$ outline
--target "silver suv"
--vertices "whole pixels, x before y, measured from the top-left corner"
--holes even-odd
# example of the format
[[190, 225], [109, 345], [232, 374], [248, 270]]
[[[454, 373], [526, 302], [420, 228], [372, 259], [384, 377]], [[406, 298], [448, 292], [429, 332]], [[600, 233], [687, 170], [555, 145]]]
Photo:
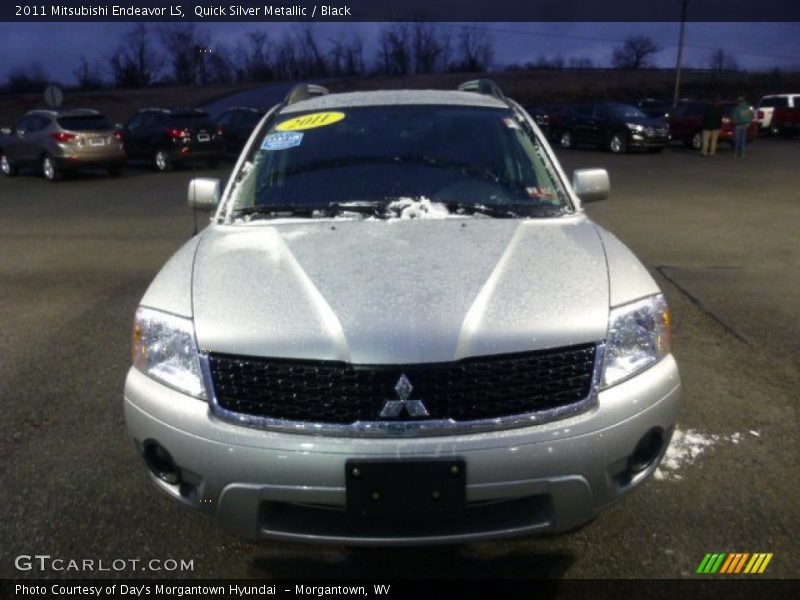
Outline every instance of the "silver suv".
[[69, 110], [36, 110], [28, 112], [13, 128], [5, 128], [0, 135], [0, 169], [7, 176], [14, 176], [20, 168], [31, 167], [39, 170], [48, 181], [57, 181], [66, 173], [85, 168], [103, 168], [113, 175], [119, 175], [126, 157], [121, 132], [102, 114], [92, 109], [73, 109]]
[[132, 367], [127, 377], [124, 403], [128, 429], [156, 487], [181, 503], [217, 519], [222, 528], [244, 537], [355, 544], [447, 543], [494, 537], [570, 530], [585, 523], [651, 475], [667, 447], [677, 418], [680, 379], [670, 348], [670, 314], [664, 297], [646, 269], [618, 239], [588, 219], [580, 203], [606, 197], [610, 183], [604, 170], [577, 170], [570, 185], [541, 132], [525, 111], [488, 80], [466, 83], [457, 91], [388, 91], [330, 94], [315, 86], [300, 86], [265, 116], [250, 138], [224, 191], [216, 179], [195, 179], [189, 187], [190, 206], [216, 210], [209, 226], [180, 249], [153, 281], [135, 314]]

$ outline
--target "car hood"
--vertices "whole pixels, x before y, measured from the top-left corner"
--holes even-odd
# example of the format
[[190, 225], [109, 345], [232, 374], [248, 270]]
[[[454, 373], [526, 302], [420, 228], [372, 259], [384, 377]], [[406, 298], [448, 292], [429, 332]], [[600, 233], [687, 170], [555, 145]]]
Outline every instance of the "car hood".
[[470, 356], [515, 352], [604, 340], [609, 312], [609, 282], [604, 250], [597, 228], [581, 214], [575, 217], [535, 220], [486, 219], [309, 221], [277, 224], [270, 222], [211, 227], [197, 247], [192, 284], [192, 309], [200, 350], [245, 355], [347, 361], [359, 364], [398, 364], [450, 361]]

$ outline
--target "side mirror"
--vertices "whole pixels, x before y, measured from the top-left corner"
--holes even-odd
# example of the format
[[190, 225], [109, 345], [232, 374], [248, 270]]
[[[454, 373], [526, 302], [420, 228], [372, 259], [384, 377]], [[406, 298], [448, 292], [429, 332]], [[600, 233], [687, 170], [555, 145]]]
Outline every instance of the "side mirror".
[[593, 202], [602, 200], [608, 197], [610, 190], [610, 184], [608, 172], [604, 169], [580, 169], [574, 171], [573, 176], [572, 185], [575, 192], [582, 202]]
[[211, 211], [215, 210], [220, 201], [221, 193], [221, 183], [220, 179], [212, 178], [195, 178], [190, 181], [187, 196], [189, 207], [197, 210], [206, 211]]

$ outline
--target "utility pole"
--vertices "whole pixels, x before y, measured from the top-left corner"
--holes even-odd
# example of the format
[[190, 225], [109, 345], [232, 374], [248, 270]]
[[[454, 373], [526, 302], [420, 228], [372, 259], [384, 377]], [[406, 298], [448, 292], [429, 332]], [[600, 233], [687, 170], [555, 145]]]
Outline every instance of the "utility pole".
[[684, 41], [684, 36], [687, 8], [688, 0], [680, 0], [682, 4], [681, 11], [681, 20], [676, 69], [676, 75], [673, 100], [673, 108], [677, 106], [680, 92], [680, 83]]

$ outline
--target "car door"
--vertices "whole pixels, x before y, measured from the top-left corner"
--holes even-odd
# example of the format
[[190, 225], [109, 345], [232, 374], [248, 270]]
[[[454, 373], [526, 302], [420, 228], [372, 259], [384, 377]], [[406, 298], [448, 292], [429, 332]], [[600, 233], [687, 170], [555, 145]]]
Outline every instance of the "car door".
[[144, 144], [146, 132], [144, 128], [146, 113], [139, 112], [130, 119], [124, 128], [123, 141], [128, 156], [134, 158], [141, 158], [144, 154]]
[[588, 134], [591, 139], [587, 140], [596, 145], [605, 145], [607, 140], [610, 136], [611, 130], [613, 126], [611, 115], [607, 108], [601, 105], [596, 105], [592, 107], [592, 115], [589, 124], [589, 129]]
[[48, 150], [50, 139], [51, 127], [53, 120], [48, 117], [39, 115], [32, 118], [28, 131], [28, 146], [26, 150], [29, 154], [28, 160], [34, 162], [38, 162], [41, 157]]
[[571, 107], [568, 120], [568, 128], [572, 131], [573, 139], [575, 144], [582, 143], [587, 143], [590, 139], [590, 121], [592, 117], [592, 106], [582, 105]]
[[26, 145], [29, 145], [28, 131], [33, 117], [25, 116], [16, 123], [11, 134], [10, 134], [8, 143], [4, 151], [10, 161], [17, 163], [27, 162], [26, 156], [30, 154], [26, 149]]

